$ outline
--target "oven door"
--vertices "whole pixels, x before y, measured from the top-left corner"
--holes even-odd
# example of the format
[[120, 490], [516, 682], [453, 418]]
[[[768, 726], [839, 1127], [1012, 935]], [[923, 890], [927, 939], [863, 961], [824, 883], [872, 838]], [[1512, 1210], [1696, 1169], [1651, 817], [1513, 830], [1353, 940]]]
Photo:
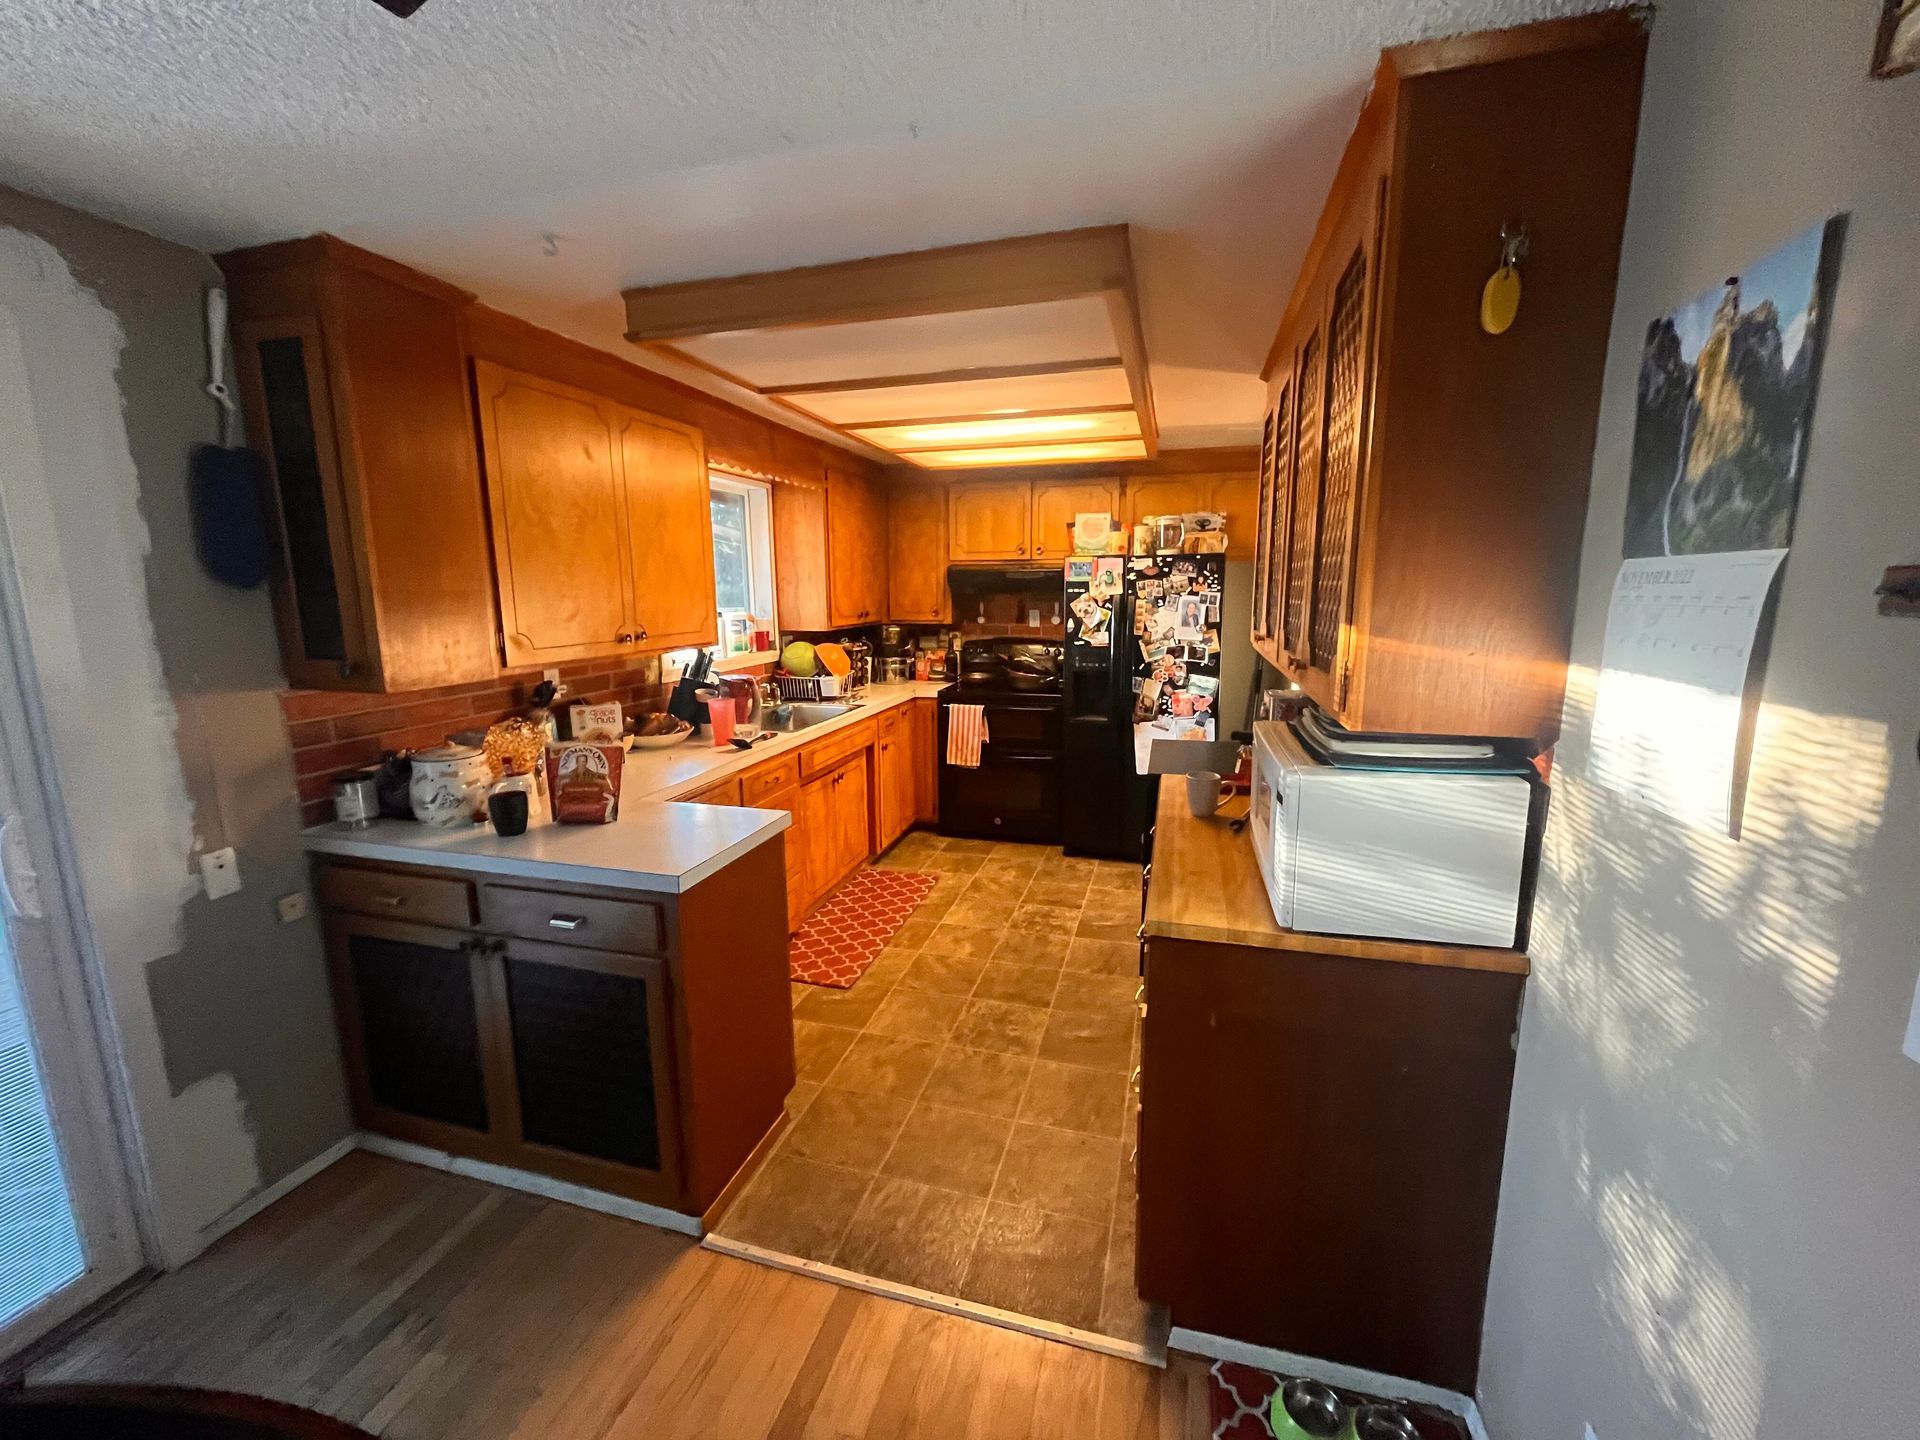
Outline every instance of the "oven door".
[[1057, 753], [1031, 753], [991, 744], [984, 748], [980, 767], [972, 769], [942, 764], [939, 832], [955, 836], [1051, 844], [1059, 843], [1061, 832], [1060, 804], [1062, 757]]
[[1062, 748], [1061, 702], [1056, 696], [1043, 701], [993, 700], [984, 705], [989, 748], [1030, 754], [1059, 753]]

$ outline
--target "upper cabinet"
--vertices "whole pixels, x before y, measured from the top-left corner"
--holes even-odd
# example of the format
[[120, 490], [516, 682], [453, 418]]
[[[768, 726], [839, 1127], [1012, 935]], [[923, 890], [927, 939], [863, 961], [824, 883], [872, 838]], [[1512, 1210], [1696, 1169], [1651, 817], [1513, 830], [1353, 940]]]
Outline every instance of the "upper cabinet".
[[1253, 559], [1256, 535], [1257, 473], [1250, 471], [1183, 474], [1134, 478], [1128, 481], [1124, 521], [1129, 530], [1149, 516], [1206, 512], [1224, 515], [1229, 559]]
[[888, 577], [890, 594], [889, 619], [901, 622], [945, 623], [951, 619], [951, 597], [946, 578], [948, 505], [947, 488], [937, 483], [911, 482], [894, 486], [887, 502], [889, 549]]
[[701, 433], [687, 425], [644, 414], [585, 390], [485, 361], [474, 362], [487, 495], [491, 512], [498, 600], [506, 664], [529, 665], [713, 642], [715, 621], [708, 479]]
[[[1548, 747], [1558, 734], [1597, 414], [1635, 139], [1646, 35], [1635, 13], [1619, 11], [1386, 51], [1268, 357], [1268, 400], [1251, 534], [1257, 545], [1252, 631], [1256, 647], [1351, 729], [1506, 736]], [[1479, 293], [1501, 258], [1503, 234], [1524, 236], [1523, 300], [1514, 326], [1495, 337], [1478, 325]]]
[[819, 631], [877, 623], [888, 617], [888, 539], [885, 497], [873, 479], [838, 461], [831, 462], [795, 436], [795, 455], [782, 464], [782, 480], [773, 487], [774, 570], [780, 625], [784, 630]]
[[1035, 561], [1058, 560], [1073, 552], [1072, 529], [1075, 515], [1085, 512], [1103, 513], [1118, 516], [1120, 507], [1120, 486], [1117, 480], [1096, 479], [1088, 480], [1036, 481], [1032, 485], [1031, 508], [1031, 544]]
[[949, 559], [954, 563], [1004, 561], [1025, 562], [1029, 560], [1031, 487], [1026, 480], [956, 484], [949, 493]]
[[276, 552], [272, 588], [284, 666], [295, 687], [378, 691], [420, 688], [486, 679], [498, 669], [485, 511], [476, 466], [461, 327], [466, 294], [325, 236], [221, 256], [230, 295], [236, 372], [251, 445], [267, 459], [271, 536]]

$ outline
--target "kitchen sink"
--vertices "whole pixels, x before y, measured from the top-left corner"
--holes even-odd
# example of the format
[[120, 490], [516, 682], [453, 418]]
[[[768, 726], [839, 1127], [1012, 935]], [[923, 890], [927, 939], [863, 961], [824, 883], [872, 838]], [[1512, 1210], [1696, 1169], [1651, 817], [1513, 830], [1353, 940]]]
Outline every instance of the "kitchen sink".
[[761, 720], [761, 728], [779, 733], [795, 733], [809, 729], [849, 713], [856, 707], [849, 704], [799, 702], [788, 707], [790, 712], [784, 720], [766, 714]]

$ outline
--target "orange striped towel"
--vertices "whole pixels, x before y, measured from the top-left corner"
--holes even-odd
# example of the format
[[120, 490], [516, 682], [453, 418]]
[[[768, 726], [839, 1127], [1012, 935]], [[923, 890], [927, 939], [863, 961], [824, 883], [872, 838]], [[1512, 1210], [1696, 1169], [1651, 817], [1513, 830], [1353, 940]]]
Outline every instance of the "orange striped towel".
[[988, 739], [988, 729], [983, 706], [975, 704], [953, 704], [948, 707], [949, 728], [946, 763], [963, 768], [979, 768], [982, 748]]

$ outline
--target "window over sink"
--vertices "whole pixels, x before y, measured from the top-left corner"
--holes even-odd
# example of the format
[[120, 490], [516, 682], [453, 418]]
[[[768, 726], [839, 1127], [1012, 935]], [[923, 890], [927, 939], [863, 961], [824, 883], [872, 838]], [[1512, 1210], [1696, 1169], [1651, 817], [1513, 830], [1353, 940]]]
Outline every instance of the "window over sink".
[[777, 623], [773, 561], [770, 489], [767, 484], [716, 471], [710, 472], [711, 518], [716, 604], [716, 663], [723, 668], [770, 662], [777, 656]]

